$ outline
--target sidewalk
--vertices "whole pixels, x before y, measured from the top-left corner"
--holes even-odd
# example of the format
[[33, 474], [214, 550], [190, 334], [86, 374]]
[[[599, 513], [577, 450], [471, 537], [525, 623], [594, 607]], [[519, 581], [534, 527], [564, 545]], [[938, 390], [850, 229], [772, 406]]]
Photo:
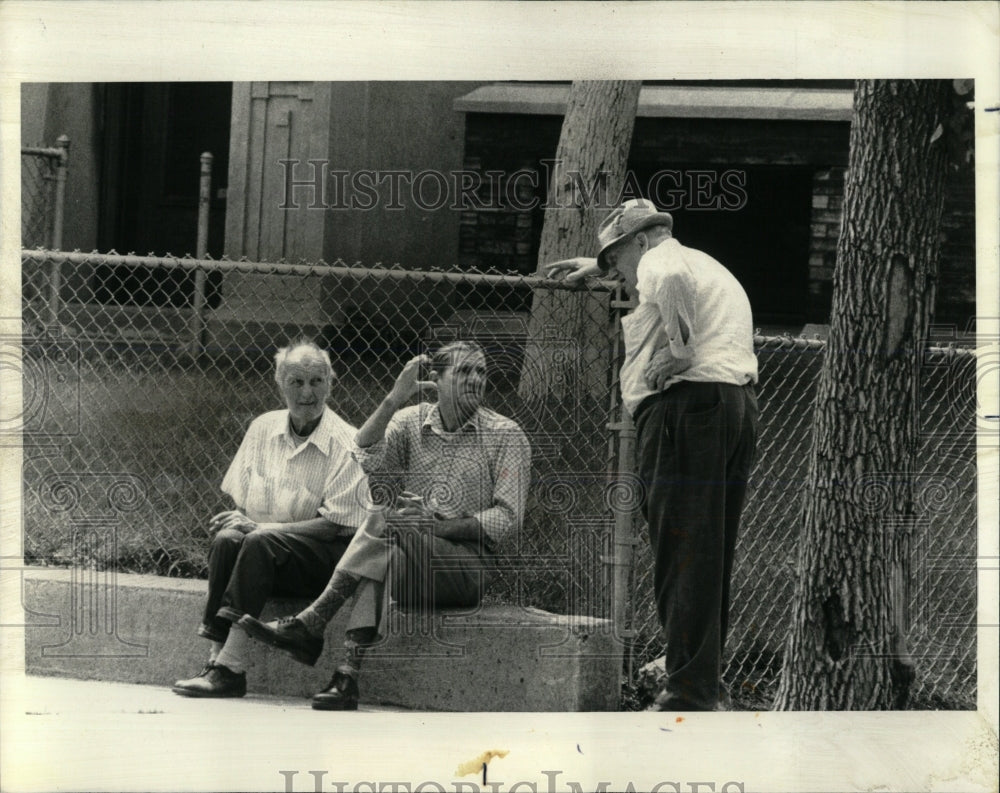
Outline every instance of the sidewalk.
[[308, 699], [293, 699], [253, 694], [237, 699], [208, 700], [179, 697], [166, 687], [29, 676], [4, 676], [1, 683], [4, 716], [0, 765], [2, 790], [170, 790], [287, 789], [281, 770], [297, 770], [293, 790], [314, 790], [314, 780], [309, 769], [326, 768], [333, 779], [340, 758], [350, 758], [348, 765], [357, 767], [357, 760], [385, 745], [386, 728], [411, 714], [398, 708], [361, 705], [358, 712], [341, 713], [313, 711]]
[[[996, 742], [981, 715], [973, 712], [869, 714], [857, 713], [729, 713], [687, 714], [611, 713], [524, 714], [408, 712], [372, 707], [346, 713], [312, 711], [307, 700], [258, 695], [228, 701], [179, 698], [166, 687], [3, 674], [0, 678], [0, 788], [6, 793], [25, 791], [272, 791], [363, 793], [554, 793], [567, 790], [710, 791], [721, 793], [768, 790], [809, 792], [878, 789], [905, 791], [996, 791]], [[480, 774], [461, 770], [490, 756], [487, 787]]]
[[[357, 712], [313, 711], [308, 699], [251, 694], [239, 699], [208, 700], [179, 697], [163, 686], [6, 674], [0, 677], [0, 789], [5, 793], [25, 791], [269, 791], [367, 793], [422, 790], [426, 793], [506, 793], [513, 782], [532, 778], [540, 791], [548, 790], [542, 770], [551, 762], [564, 771], [581, 762], [587, 767], [607, 761], [594, 743], [621, 737], [610, 723], [611, 735], [598, 735], [603, 719], [624, 714], [521, 714], [420, 712], [362, 704]], [[484, 787], [481, 773], [457, 773], [462, 764], [482, 765], [476, 759], [495, 750], [510, 757], [494, 756], [488, 770], [491, 787]], [[647, 728], [645, 732], [659, 743], [664, 733]], [[514, 787], [523, 793], [531, 787]]]

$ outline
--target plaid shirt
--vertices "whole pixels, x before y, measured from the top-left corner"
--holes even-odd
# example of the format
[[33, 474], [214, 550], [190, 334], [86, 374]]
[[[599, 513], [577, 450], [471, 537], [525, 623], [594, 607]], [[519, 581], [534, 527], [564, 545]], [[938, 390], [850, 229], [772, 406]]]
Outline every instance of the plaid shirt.
[[354, 457], [368, 474], [373, 496], [377, 503], [392, 503], [394, 496], [405, 490], [423, 497], [425, 505], [445, 518], [476, 517], [489, 540], [496, 543], [510, 530], [519, 528], [523, 520], [530, 477], [530, 443], [516, 422], [482, 406], [457, 432], [445, 432], [436, 403], [421, 403], [400, 410], [392, 418], [381, 441], [364, 448], [355, 446]]

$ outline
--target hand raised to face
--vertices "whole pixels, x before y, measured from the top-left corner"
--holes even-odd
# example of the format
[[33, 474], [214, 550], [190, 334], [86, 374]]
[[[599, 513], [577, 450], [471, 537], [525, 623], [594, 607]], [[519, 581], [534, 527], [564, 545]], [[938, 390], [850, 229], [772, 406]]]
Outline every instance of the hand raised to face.
[[420, 380], [421, 367], [430, 365], [431, 357], [425, 354], [417, 356], [406, 363], [397, 378], [389, 394], [390, 399], [400, 405], [408, 401], [420, 388], [430, 388], [436, 390], [437, 386], [435, 380]]

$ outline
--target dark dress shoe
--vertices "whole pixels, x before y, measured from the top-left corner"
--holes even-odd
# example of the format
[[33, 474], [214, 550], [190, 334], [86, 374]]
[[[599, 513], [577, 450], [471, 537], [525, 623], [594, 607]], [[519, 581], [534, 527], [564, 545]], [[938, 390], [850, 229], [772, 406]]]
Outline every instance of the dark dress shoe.
[[726, 686], [720, 684], [720, 691], [718, 704], [716, 706], [715, 710], [719, 712], [728, 712], [733, 710], [733, 704], [730, 692]]
[[688, 712], [699, 711], [703, 709], [682, 698], [666, 691], [662, 691], [657, 695], [652, 704], [645, 710], [655, 712]]
[[359, 694], [358, 684], [354, 675], [347, 673], [343, 668], [339, 668], [334, 674], [327, 688], [312, 697], [312, 708], [318, 710], [357, 710]]
[[204, 698], [244, 697], [246, 693], [246, 673], [236, 673], [224, 666], [210, 662], [197, 677], [186, 680], [180, 680], [175, 683], [172, 689], [174, 693], [182, 696]]
[[311, 666], [315, 665], [322, 652], [324, 644], [323, 638], [314, 636], [301, 621], [294, 617], [283, 617], [265, 624], [248, 614], [239, 619], [238, 625], [254, 638], [271, 646], [289, 653], [298, 661]]

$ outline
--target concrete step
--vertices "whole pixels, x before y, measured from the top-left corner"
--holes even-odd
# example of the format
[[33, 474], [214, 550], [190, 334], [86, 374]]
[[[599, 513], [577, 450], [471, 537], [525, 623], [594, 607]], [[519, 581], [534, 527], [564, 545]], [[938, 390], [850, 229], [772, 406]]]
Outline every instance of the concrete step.
[[[623, 648], [607, 619], [561, 615], [515, 606], [486, 606], [474, 611], [444, 610], [425, 617], [403, 613], [391, 614], [388, 639], [368, 653], [361, 683], [362, 702], [418, 709], [449, 711], [593, 711], [617, 709]], [[198, 673], [207, 659], [208, 644], [196, 636], [208, 582], [79, 569], [29, 568], [24, 572], [25, 660], [27, 673], [99, 680], [166, 685]], [[327, 628], [325, 653], [315, 668], [299, 664], [285, 654], [254, 643], [247, 672], [249, 691], [273, 696], [308, 697], [324, 687], [342, 656], [342, 645], [349, 609], [343, 609]], [[264, 619], [296, 613], [306, 601], [273, 600], [264, 611]]]

